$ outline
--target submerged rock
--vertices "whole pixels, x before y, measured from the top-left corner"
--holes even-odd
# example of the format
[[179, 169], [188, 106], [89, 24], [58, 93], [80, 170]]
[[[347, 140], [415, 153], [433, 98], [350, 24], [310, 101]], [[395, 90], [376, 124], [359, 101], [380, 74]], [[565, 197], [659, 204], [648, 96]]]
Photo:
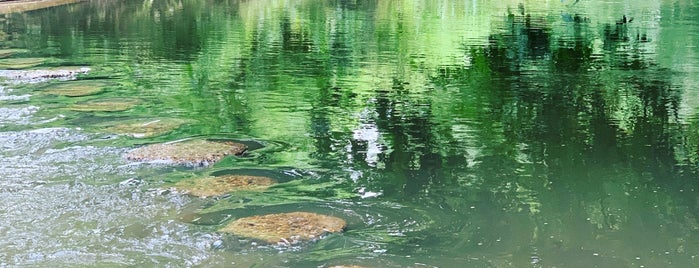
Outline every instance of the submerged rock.
[[218, 231], [235, 234], [235, 235], [257, 239], [270, 243], [279, 243], [294, 244], [303, 241], [314, 240], [319, 238], [324, 234], [329, 233], [340, 232], [346, 227], [346, 222], [342, 219], [336, 217], [306, 212], [293, 212], [289, 213], [272, 214], [260, 216], [254, 216], [237, 219]]
[[55, 95], [59, 95], [71, 97], [87, 96], [90, 95], [97, 94], [103, 91], [105, 87], [109, 86], [110, 84], [106, 82], [102, 81], [92, 80], [82, 80], [80, 81], [63, 82], [58, 84], [52, 85], [45, 91], [45, 93]]
[[29, 51], [25, 49], [0, 49], [0, 58], [6, 58], [18, 53], [26, 53]]
[[153, 144], [138, 148], [131, 151], [125, 155], [126, 159], [134, 161], [145, 161], [149, 162], [156, 161], [161, 161], [190, 166], [206, 166], [215, 163], [219, 161], [228, 155], [238, 155], [242, 153], [247, 149], [246, 145], [230, 141], [192, 140], [185, 140], [160, 144]]
[[118, 98], [113, 98], [109, 99], [98, 99], [74, 104], [69, 107], [69, 110], [75, 111], [90, 112], [109, 112], [124, 111], [130, 109], [139, 103], [140, 101], [136, 99]]
[[103, 124], [99, 127], [103, 127], [105, 131], [130, 136], [137, 138], [146, 138], [161, 135], [169, 132], [188, 122], [186, 120], [174, 118], [151, 118], [147, 119], [135, 119], [112, 122], [108, 124]]
[[42, 64], [47, 60], [43, 58], [8, 58], [0, 60], [0, 69], [24, 69], [37, 66]]
[[238, 190], [264, 190], [277, 182], [269, 177], [242, 175], [225, 175], [223, 176], [213, 176], [197, 179], [180, 181], [175, 184], [175, 188], [194, 196], [203, 197], [218, 196]]

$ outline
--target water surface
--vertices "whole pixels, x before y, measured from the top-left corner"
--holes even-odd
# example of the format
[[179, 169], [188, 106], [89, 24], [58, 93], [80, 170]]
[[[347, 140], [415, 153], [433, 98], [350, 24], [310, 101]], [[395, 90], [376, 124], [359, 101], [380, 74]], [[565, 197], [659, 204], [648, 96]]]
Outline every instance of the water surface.
[[[105, 80], [111, 85], [98, 94], [78, 97], [59, 96], [41, 93], [60, 79], [5, 80], [0, 90], [0, 237], [0, 266], [317, 267], [352, 264], [372, 267], [699, 267], [699, 201], [696, 191], [699, 174], [699, 14], [695, 1], [332, 1], [182, 1], [93, 1], [1, 16], [0, 47], [25, 49], [9, 58], [46, 58], [42, 64], [31, 69], [90, 67], [89, 73], [64, 79]], [[294, 246], [268, 245], [216, 231], [230, 221], [245, 216], [292, 211], [310, 211], [341, 217], [349, 223], [345, 232]], [[241, 140], [265, 146], [204, 168], [132, 163], [121, 156], [140, 145], [192, 137]], [[220, 198], [201, 199], [168, 190], [177, 181], [197, 176], [230, 173], [271, 176], [282, 183], [265, 192], [234, 193]], [[140, 138], [106, 132], [102, 124], [136, 118], [178, 118], [187, 123], [163, 135]], [[141, 101], [132, 109], [112, 112], [72, 111], [69, 107], [75, 103], [110, 98], [134, 98]]]

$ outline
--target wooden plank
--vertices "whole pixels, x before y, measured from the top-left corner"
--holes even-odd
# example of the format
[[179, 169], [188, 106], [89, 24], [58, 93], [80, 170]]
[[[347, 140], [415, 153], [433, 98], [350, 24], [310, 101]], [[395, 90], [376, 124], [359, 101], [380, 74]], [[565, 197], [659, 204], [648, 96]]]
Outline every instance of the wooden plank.
[[0, 1], [0, 14], [6, 14], [10, 13], [23, 12], [40, 9], [56, 6], [74, 3], [85, 1], [86, 0], [13, 0], [11, 1]]

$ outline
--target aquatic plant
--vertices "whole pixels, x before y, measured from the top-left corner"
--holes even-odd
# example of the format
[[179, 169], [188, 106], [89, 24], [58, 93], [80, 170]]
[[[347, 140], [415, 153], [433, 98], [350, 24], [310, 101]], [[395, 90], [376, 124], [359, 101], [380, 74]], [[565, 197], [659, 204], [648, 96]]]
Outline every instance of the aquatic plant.
[[219, 161], [228, 155], [237, 155], [241, 154], [247, 149], [246, 145], [240, 143], [229, 141], [217, 141], [196, 139], [194, 140], [183, 140], [160, 144], [153, 144], [138, 148], [131, 151], [125, 155], [126, 159], [134, 161], [145, 161], [149, 162], [156, 161], [161, 161], [190, 166], [206, 166], [215, 163]]
[[294, 244], [303, 241], [314, 240], [319, 238], [324, 234], [329, 233], [340, 232], [346, 227], [346, 222], [342, 219], [336, 217], [306, 212], [292, 212], [288, 213], [270, 214], [266, 215], [246, 217], [237, 219], [218, 231], [256, 239], [271, 243], [277, 243]]
[[232, 175], [216, 176], [211, 176], [202, 178], [179, 181], [175, 184], [175, 188], [194, 196], [202, 197], [219, 196], [237, 190], [263, 190], [276, 183], [276, 181], [270, 178], [261, 176], [239, 175]]

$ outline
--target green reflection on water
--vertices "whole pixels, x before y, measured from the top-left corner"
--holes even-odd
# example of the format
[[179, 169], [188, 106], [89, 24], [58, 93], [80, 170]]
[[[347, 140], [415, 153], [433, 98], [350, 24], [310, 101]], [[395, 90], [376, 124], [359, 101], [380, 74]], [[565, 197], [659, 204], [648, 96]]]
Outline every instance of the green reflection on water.
[[[304, 175], [264, 193], [231, 196], [193, 208], [216, 224], [234, 215], [302, 209], [345, 215], [350, 222], [347, 232], [282, 256], [290, 266], [355, 263], [371, 266], [405, 266], [417, 263], [447, 267], [466, 264], [478, 267], [563, 266], [567, 267], [696, 266], [695, 252], [699, 252], [696, 187], [699, 140], [696, 111], [698, 21], [696, 4], [686, 1], [671, 3], [641, 2], [534, 1], [523, 5], [514, 2], [388, 1], [98, 1], [6, 16], [3, 46], [29, 48], [31, 56], [54, 57], [67, 64], [95, 66], [86, 78], [113, 79], [120, 86], [97, 97], [137, 97], [144, 102], [128, 111], [90, 114], [61, 110], [83, 99], [33, 98], [27, 102], [42, 108], [39, 117], [61, 111], [66, 117], [49, 124], [86, 127], [105, 121], [135, 117], [174, 117], [194, 122], [165, 135], [140, 141], [127, 138], [89, 142], [123, 147], [200, 135], [258, 139], [274, 148], [221, 162], [214, 169], [252, 167], [308, 170], [322, 175]], [[220, 256], [256, 250], [229, 239]], [[153, 186], [165, 186], [178, 177], [159, 169]], [[358, 188], [380, 195], [362, 200]], [[263, 266], [282, 261], [273, 256]], [[31, 85], [17, 89], [31, 92]]]

